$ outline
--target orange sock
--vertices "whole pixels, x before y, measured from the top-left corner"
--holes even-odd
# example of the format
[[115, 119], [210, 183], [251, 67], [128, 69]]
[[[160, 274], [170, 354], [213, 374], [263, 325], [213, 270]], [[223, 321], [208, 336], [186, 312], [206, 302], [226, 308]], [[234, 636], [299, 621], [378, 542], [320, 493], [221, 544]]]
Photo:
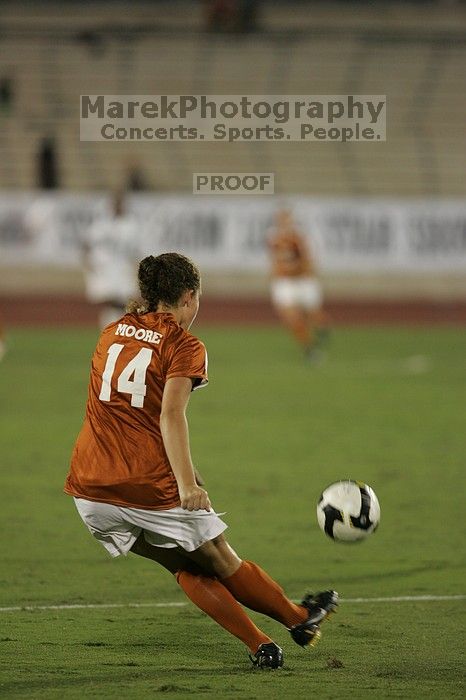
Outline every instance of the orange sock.
[[202, 575], [195, 575], [185, 571], [179, 571], [176, 576], [177, 581], [186, 594], [196, 606], [205, 612], [220, 625], [247, 645], [254, 655], [260, 644], [273, 641], [255, 625], [232, 595], [222, 583], [216, 579]]
[[231, 576], [222, 580], [223, 584], [240, 603], [253, 610], [266, 615], [278, 621], [289, 628], [306, 620], [308, 616], [307, 611], [301, 606], [294, 604], [285, 596], [282, 588], [263, 570], [255, 562], [243, 561], [238, 570]]

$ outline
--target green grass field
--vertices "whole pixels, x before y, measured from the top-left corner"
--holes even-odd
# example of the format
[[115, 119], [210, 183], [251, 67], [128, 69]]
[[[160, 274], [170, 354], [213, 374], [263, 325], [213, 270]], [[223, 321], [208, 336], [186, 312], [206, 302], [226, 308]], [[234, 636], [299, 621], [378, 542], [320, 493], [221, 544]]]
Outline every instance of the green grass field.
[[[229, 541], [243, 557], [257, 560], [297, 599], [307, 590], [335, 587], [343, 598], [338, 615], [324, 625], [322, 643], [313, 651], [300, 650], [278, 624], [254, 614], [253, 618], [285, 648], [285, 668], [276, 672], [253, 672], [242, 645], [189, 604], [169, 573], [135, 556], [113, 561], [85, 530], [70, 498], [61, 493], [71, 448], [81, 423], [86, 395], [88, 366], [96, 335], [91, 329], [11, 330], [9, 352], [0, 366], [0, 433], [2, 476], [0, 596], [0, 696], [7, 698], [150, 698], [154, 696], [246, 699], [298, 697], [333, 698], [464, 698], [461, 631], [465, 608], [464, 539], [466, 333], [459, 329], [337, 329], [325, 364], [316, 368], [303, 364], [291, 341], [280, 328], [206, 328], [195, 329], [209, 348], [211, 386], [192, 396], [189, 412], [193, 458], [204, 476], [217, 511], [227, 511]], [[379, 495], [383, 518], [378, 533], [361, 545], [337, 545], [323, 535], [316, 525], [315, 504], [322, 489], [334, 480], [350, 477], [369, 482]], [[398, 596], [448, 596], [447, 600], [367, 601]], [[102, 604], [96, 608], [37, 609], [41, 606]]]

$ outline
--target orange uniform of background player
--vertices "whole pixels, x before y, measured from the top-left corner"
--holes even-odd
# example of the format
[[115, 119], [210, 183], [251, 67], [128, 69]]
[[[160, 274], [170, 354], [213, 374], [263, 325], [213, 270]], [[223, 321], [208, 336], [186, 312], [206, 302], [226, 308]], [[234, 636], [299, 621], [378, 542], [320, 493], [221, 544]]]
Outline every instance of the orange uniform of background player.
[[271, 291], [272, 301], [280, 318], [289, 329], [302, 348], [306, 357], [316, 359], [320, 354], [318, 347], [328, 323], [322, 308], [322, 292], [316, 273], [315, 264], [305, 240], [296, 229], [289, 211], [283, 210], [277, 213], [277, 223], [268, 240], [268, 245], [271, 257]]
[[272, 255], [272, 277], [300, 277], [314, 274], [314, 264], [310, 256], [309, 251], [302, 238], [294, 228], [286, 228], [284, 229], [278, 229], [275, 235], [270, 238], [269, 244]]
[[5, 344], [3, 332], [1, 324], [0, 325], [0, 360], [2, 359], [6, 351], [6, 346]]
[[207, 355], [203, 343], [178, 325], [171, 313], [128, 315], [107, 327], [102, 334], [92, 359], [90, 381], [85, 420], [73, 452], [70, 472], [66, 480], [65, 491], [72, 496], [129, 507], [149, 509], [168, 509], [180, 505], [177, 483], [165, 451], [160, 426], [160, 419], [163, 391], [166, 380], [172, 377], [191, 377], [195, 389], [207, 383]]

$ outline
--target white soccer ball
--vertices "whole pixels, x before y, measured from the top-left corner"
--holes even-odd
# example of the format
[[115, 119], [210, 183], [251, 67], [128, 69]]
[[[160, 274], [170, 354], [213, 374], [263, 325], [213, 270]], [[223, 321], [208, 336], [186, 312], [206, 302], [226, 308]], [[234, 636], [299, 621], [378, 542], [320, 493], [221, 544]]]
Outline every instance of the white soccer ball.
[[380, 520], [380, 506], [376, 495], [372, 488], [362, 482], [350, 480], [343, 480], [334, 483], [327, 487], [321, 495], [317, 505], [317, 517], [320, 528], [332, 539], [343, 542], [357, 542], [365, 539], [376, 530]]

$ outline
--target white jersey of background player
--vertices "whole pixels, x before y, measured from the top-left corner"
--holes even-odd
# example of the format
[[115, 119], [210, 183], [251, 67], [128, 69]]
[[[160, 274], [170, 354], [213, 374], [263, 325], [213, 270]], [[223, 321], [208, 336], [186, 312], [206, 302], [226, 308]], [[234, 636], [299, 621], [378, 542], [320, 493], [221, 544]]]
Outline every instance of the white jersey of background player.
[[114, 195], [113, 204], [113, 215], [97, 219], [92, 225], [83, 238], [82, 248], [84, 259], [85, 283], [88, 300], [99, 306], [99, 321], [102, 328], [123, 315], [128, 299], [138, 297], [136, 266], [141, 256], [136, 219], [124, 213], [124, 195], [119, 192]]

